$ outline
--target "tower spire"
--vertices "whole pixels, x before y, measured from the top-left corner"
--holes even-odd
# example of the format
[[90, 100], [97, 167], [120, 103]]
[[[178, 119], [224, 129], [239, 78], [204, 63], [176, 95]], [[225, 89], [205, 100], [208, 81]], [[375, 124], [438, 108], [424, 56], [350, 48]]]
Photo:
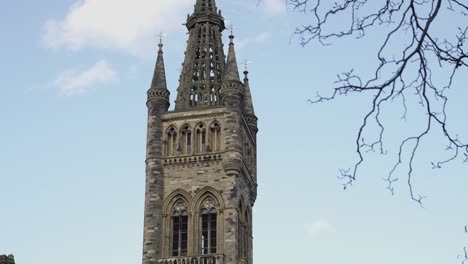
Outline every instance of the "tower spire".
[[238, 69], [236, 56], [234, 46], [234, 41], [233, 43], [234, 36], [231, 34], [229, 37], [230, 41], [229, 45], [228, 54], [225, 73], [224, 76], [224, 80], [227, 81], [236, 81], [240, 82], [239, 73]]
[[257, 121], [258, 119], [255, 114], [250, 88], [250, 84], [249, 83], [247, 66], [249, 62], [245, 61], [244, 79], [243, 110], [244, 116], [249, 127], [249, 128], [256, 138], [256, 133], [258, 132]]
[[242, 109], [243, 85], [239, 78], [239, 74], [233, 40], [234, 36], [231, 34], [229, 37], [230, 41], [228, 51], [226, 66], [223, 78], [222, 86], [221, 91], [221, 98], [225, 106], [232, 111], [236, 111], [238, 114], [242, 114]]
[[244, 73], [244, 96], [243, 100], [244, 112], [246, 115], [255, 115], [252, 99], [251, 94], [249, 81], [248, 77], [247, 62], [248, 64], [247, 60], [245, 63], [246, 65]]
[[165, 70], [163, 55], [163, 43], [162, 39], [163, 35], [161, 33], [160, 37], [160, 41], [158, 45], [159, 48], [151, 85], [147, 93], [148, 97], [148, 102], [153, 101], [160, 101], [167, 105], [166, 110], [169, 106], [169, 97], [170, 93], [167, 87], [166, 77]]
[[223, 73], [225, 68], [224, 55], [221, 33], [225, 29], [224, 20], [217, 8], [214, 0], [197, 0], [193, 14], [188, 17], [186, 25], [189, 32], [189, 37], [179, 84], [175, 109], [176, 111], [194, 108], [215, 106], [221, 104], [219, 97]]

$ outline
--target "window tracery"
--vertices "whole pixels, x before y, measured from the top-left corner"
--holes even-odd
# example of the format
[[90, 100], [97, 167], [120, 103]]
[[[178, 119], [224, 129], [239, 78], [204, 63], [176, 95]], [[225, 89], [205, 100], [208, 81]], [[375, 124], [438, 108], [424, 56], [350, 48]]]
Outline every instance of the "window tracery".
[[211, 141], [211, 150], [216, 152], [220, 150], [221, 141], [221, 137], [220, 135], [221, 129], [220, 125], [216, 120], [210, 127]]
[[206, 129], [204, 124], [202, 123], [201, 123], [197, 126], [196, 131], [196, 153], [202, 153], [206, 152], [206, 142], [207, 138], [206, 137]]
[[182, 136], [181, 141], [181, 151], [183, 155], [188, 155], [192, 153], [192, 134], [191, 129], [189, 125], [184, 125], [182, 130], [181, 133]]
[[187, 256], [188, 234], [188, 212], [185, 204], [180, 200], [174, 207], [172, 215], [172, 256]]
[[205, 200], [201, 209], [201, 252], [202, 255], [215, 254], [217, 250], [217, 211], [215, 207], [214, 208], [214, 203], [211, 197], [210, 197]]
[[177, 132], [175, 127], [173, 126], [172, 126], [168, 129], [167, 133], [166, 150], [167, 148], [166, 153], [168, 156], [172, 156], [176, 155], [177, 147]]

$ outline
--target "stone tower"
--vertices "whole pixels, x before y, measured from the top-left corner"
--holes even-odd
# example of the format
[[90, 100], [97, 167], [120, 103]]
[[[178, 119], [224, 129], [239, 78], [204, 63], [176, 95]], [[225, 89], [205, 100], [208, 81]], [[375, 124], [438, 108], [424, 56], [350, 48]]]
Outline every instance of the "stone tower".
[[0, 264], [15, 264], [14, 257], [13, 255], [7, 255], [9, 256], [4, 255], [0, 255]]
[[148, 113], [146, 175], [143, 264], [163, 263], [168, 264], [252, 264], [252, 208], [256, 199], [257, 188], [256, 167], [256, 147], [257, 121], [252, 102], [247, 70], [242, 81], [239, 75], [232, 33], [226, 58], [223, 52], [222, 33], [225, 29], [224, 20], [216, 6], [215, 0], [197, 0], [193, 14], [188, 16], [186, 24], [189, 34], [174, 111], [169, 111], [170, 94], [167, 88], [162, 47], [160, 42], [153, 79], [147, 94]]

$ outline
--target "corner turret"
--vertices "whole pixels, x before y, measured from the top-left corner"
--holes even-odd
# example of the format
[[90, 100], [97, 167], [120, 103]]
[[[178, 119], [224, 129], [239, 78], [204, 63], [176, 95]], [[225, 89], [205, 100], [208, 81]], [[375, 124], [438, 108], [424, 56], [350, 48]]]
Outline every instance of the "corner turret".
[[252, 133], [255, 134], [258, 132], [257, 121], [258, 119], [255, 114], [250, 88], [250, 84], [249, 83], [247, 67], [246, 68], [244, 72], [244, 85], [243, 106], [243, 113], [246, 120], [248, 126]]
[[162, 227], [162, 215], [163, 199], [162, 195], [163, 191], [163, 167], [161, 161], [163, 145], [162, 139], [163, 135], [163, 126], [162, 115], [168, 111], [170, 94], [167, 87], [162, 48], [163, 46], [161, 39], [155, 68], [151, 85], [147, 93], [148, 120], [147, 125], [146, 177], [144, 229], [143, 264], [154, 264], [161, 255], [161, 244], [162, 236], [160, 231]]
[[235, 38], [232, 34], [229, 36], [230, 40], [228, 54], [225, 71], [221, 88], [221, 99], [224, 104], [228, 109], [237, 111], [241, 112], [242, 103], [243, 85], [241, 81], [240, 81], [238, 68], [233, 39]]
[[170, 93], [167, 87], [164, 62], [163, 55], [162, 46], [163, 48], [162, 38], [158, 46], [159, 46], [158, 54], [154, 72], [152, 82], [150, 87], [147, 93], [147, 105], [150, 109], [150, 106], [160, 108], [159, 110], [167, 111], [170, 105], [169, 100]]

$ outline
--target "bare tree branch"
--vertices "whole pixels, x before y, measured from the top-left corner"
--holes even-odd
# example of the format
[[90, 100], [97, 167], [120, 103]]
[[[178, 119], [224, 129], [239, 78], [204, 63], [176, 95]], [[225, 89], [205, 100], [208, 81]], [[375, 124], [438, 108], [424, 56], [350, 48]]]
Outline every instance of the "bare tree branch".
[[[355, 181], [360, 167], [364, 161], [364, 154], [370, 151], [374, 152], [378, 150], [380, 154], [387, 154], [384, 145], [385, 126], [380, 116], [383, 105], [400, 98], [403, 109], [402, 119], [405, 119], [408, 109], [406, 102], [408, 96], [417, 96], [420, 106], [426, 110], [426, 124], [420, 132], [401, 141], [397, 161], [386, 178], [389, 190], [393, 193], [393, 183], [398, 179], [395, 175], [397, 169], [404, 163], [408, 163], [407, 176], [411, 198], [421, 204], [422, 196], [415, 193], [412, 183], [413, 163], [421, 143], [433, 130], [441, 130], [449, 144], [445, 150], [452, 153], [446, 160], [432, 162], [432, 168], [440, 168], [447, 163], [461, 157], [468, 162], [468, 144], [462, 141], [448, 128], [446, 107], [448, 99], [445, 93], [452, 85], [457, 72], [462, 68], [468, 66], [468, 55], [465, 49], [468, 27], [459, 29], [454, 41], [434, 36], [431, 30], [434, 22], [439, 15], [444, 1], [446, 2], [448, 10], [454, 10], [455, 6], [465, 12], [466, 5], [457, 0], [386, 0], [376, 12], [367, 12], [368, 0], [342, 0], [323, 12], [321, 0], [288, 0], [294, 10], [301, 12], [311, 12], [315, 23], [298, 27], [295, 33], [300, 37], [300, 45], [306, 45], [314, 39], [327, 46], [334, 39], [350, 36], [361, 38], [373, 27], [387, 25], [390, 29], [377, 54], [379, 62], [373, 77], [365, 81], [359, 76], [354, 74], [352, 70], [338, 75], [337, 85], [330, 96], [322, 96], [318, 94], [316, 98], [309, 100], [310, 104], [332, 100], [339, 96], [354, 93], [368, 92], [373, 94], [370, 110], [364, 116], [355, 141], [358, 160], [351, 169], [340, 170], [340, 178], [344, 179], [345, 189]], [[387, 58], [385, 54], [390, 48], [390, 43], [403, 32], [409, 33], [411, 38], [402, 49], [399, 58]], [[438, 67], [450, 68], [451, 73], [446, 85], [441, 87], [432, 82], [432, 69], [436, 60]], [[325, 26], [333, 17], [347, 14], [350, 20], [348, 25], [341, 31], [326, 31]], [[364, 138], [371, 123], [376, 124], [379, 129], [375, 140], [367, 143]], [[403, 159], [402, 155], [410, 152], [409, 159]], [[394, 72], [387, 78], [382, 78], [387, 72]], [[441, 111], [434, 110], [441, 104]], [[413, 76], [412, 80], [407, 76]]]
[[[378, 2], [366, 0], [341, 0], [337, 1], [305, 0], [285, 0], [294, 11], [311, 14], [311, 23], [297, 28], [295, 32], [303, 46], [315, 41], [327, 46], [338, 39], [347, 37], [364, 38], [368, 31], [377, 28], [387, 30], [377, 53], [378, 64], [369, 78], [363, 78], [352, 70], [337, 75], [336, 86], [328, 97], [317, 94], [316, 98], [308, 100], [313, 104], [331, 101], [340, 96], [356, 93], [367, 93], [373, 96], [368, 99], [369, 109], [363, 116], [355, 140], [357, 160], [351, 168], [339, 170], [345, 189], [355, 181], [368, 153], [375, 152], [385, 156], [389, 153], [385, 146], [386, 132], [392, 124], [385, 121], [382, 116], [389, 109], [383, 107], [391, 104], [402, 109], [390, 114], [400, 113], [401, 120], [405, 121], [409, 112], [417, 110], [423, 123], [416, 132], [409, 132], [399, 143], [396, 160], [384, 180], [387, 184], [387, 189], [393, 194], [395, 190], [393, 184], [399, 180], [398, 175], [403, 169], [411, 199], [422, 205], [423, 196], [417, 193], [413, 183], [414, 165], [415, 159], [419, 156], [421, 145], [426, 144], [429, 134], [439, 133], [443, 135], [446, 142], [446, 148], [440, 151], [446, 155], [444, 159], [431, 162], [432, 168], [437, 169], [457, 159], [468, 164], [468, 148], [467, 135], [459, 137], [450, 125], [447, 107], [449, 100], [447, 91], [452, 88], [457, 75], [468, 68], [468, 53], [466, 49], [468, 26], [468, 2], [459, 0], [382, 0]], [[460, 16], [464, 24], [453, 24], [456, 33], [451, 36], [436, 30], [438, 22], [443, 14], [452, 17]], [[463, 264], [468, 264], [467, 246], [459, 257]], [[337, 30], [333, 22], [337, 19], [348, 21]]]

